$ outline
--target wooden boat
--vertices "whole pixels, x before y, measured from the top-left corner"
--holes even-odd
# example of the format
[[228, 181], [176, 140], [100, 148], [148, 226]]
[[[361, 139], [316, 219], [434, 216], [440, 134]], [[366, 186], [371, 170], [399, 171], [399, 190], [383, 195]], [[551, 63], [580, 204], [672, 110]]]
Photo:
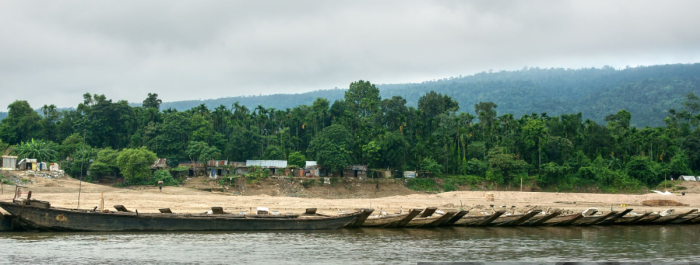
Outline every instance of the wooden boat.
[[439, 225], [441, 226], [452, 226], [462, 218], [468, 214], [470, 212], [467, 210], [462, 210], [456, 213], [456, 214], [446, 221], [443, 223]]
[[525, 222], [541, 212], [540, 210], [534, 210], [524, 214], [503, 215], [499, 218], [498, 218], [491, 223], [491, 226], [516, 226], [521, 224]]
[[361, 226], [362, 227], [384, 227], [394, 222], [396, 222], [400, 221], [404, 219], [408, 216], [408, 212], [404, 214], [399, 214], [379, 215], [369, 216]]
[[681, 220], [687, 216], [695, 213], [699, 210], [697, 209], [693, 209], [689, 211], [684, 213], [678, 214], [672, 214], [664, 216], [661, 217], [651, 222], [653, 224], [669, 224], [674, 223]]
[[633, 224], [643, 219], [648, 217], [651, 213], [638, 214], [636, 213], [627, 213], [629, 214], [620, 217], [614, 220], [611, 224], [620, 225], [624, 225]]
[[557, 216], [546, 221], [541, 224], [543, 226], [561, 226], [568, 225], [578, 220], [584, 216], [580, 213], [574, 213], [576, 214], [561, 215]]
[[544, 214], [544, 212], [540, 212], [543, 214], [539, 214], [528, 220], [521, 225], [526, 226], [541, 226], [545, 224], [548, 221], [559, 216], [562, 212], [558, 210], [548, 214]]
[[678, 222], [672, 222], [675, 224], [689, 224], [700, 223], [700, 213], [698, 213], [688, 216], [687, 217], [677, 221]]
[[432, 215], [436, 212], [437, 208], [433, 207], [428, 207], [420, 213], [420, 215], [414, 218], [408, 222], [405, 226], [406, 227], [419, 227], [427, 225], [437, 221], [437, 220], [439, 216], [437, 215]]
[[385, 228], [399, 228], [403, 227], [414, 218], [420, 214], [423, 209], [411, 209], [408, 213], [400, 214], [378, 215], [370, 216], [359, 226], [362, 227]]
[[223, 213], [222, 207], [214, 207], [211, 214], [142, 213], [125, 211], [111, 212], [104, 212], [51, 207], [48, 202], [32, 200], [28, 202], [0, 202], [0, 207], [7, 211], [25, 228], [44, 231], [237, 231], [266, 230], [314, 230], [335, 229], [354, 224], [358, 218], [370, 214], [370, 210], [359, 211], [354, 213], [335, 216], [311, 215], [307, 214], [297, 215], [269, 215], [265, 214], [243, 215]]
[[499, 217], [505, 213], [505, 211], [495, 211], [493, 214], [489, 215], [484, 215], [464, 216], [453, 225], [457, 226], [486, 226], [488, 225]]
[[574, 222], [569, 224], [570, 225], [583, 226], [591, 225], [595, 225], [599, 224], [612, 217], [619, 214], [620, 213], [616, 211], [612, 211], [605, 214], [597, 215], [593, 215], [585, 216]]

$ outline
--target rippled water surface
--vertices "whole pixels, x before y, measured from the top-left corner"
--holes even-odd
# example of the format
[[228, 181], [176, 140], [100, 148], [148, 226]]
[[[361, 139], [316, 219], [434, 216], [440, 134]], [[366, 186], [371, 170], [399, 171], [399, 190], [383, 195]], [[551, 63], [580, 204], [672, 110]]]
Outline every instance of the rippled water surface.
[[64, 264], [125, 263], [137, 264], [152, 263], [195, 263], [218, 264], [222, 263], [295, 264], [388, 263], [413, 264], [419, 261], [525, 261], [529, 262], [573, 260], [578, 261], [700, 261], [700, 225], [681, 226], [619, 226], [595, 227], [487, 228], [396, 229], [392, 230], [368, 229], [344, 229], [331, 231], [297, 232], [156, 233], [0, 233], [0, 263]]

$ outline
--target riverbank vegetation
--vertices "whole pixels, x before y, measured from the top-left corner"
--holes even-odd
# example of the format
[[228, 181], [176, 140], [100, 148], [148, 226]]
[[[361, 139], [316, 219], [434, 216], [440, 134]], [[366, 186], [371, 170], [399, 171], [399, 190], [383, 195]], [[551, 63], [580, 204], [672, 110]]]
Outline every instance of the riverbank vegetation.
[[[664, 179], [700, 171], [700, 99], [691, 92], [662, 119], [666, 126], [638, 128], [631, 125], [632, 113], [623, 109], [607, 115], [604, 124], [585, 119], [581, 113], [551, 116], [546, 113], [533, 113], [516, 117], [512, 114], [498, 114], [499, 102], [479, 102], [472, 106], [461, 106], [449, 96], [432, 91], [421, 96], [416, 107], [407, 106], [405, 98], [398, 96], [383, 99], [377, 86], [367, 81], [352, 82], [343, 99], [332, 101], [318, 97], [312, 104], [283, 109], [244, 106], [237, 103], [209, 109], [204, 104], [185, 111], [170, 109], [161, 110], [158, 95], [149, 93], [141, 107], [132, 107], [125, 101], [114, 102], [103, 95], [85, 94], [83, 102], [74, 110], [57, 111], [54, 106], [44, 106], [42, 116], [35, 112], [26, 101], [17, 101], [9, 105], [8, 117], [0, 122], [0, 147], [7, 154], [39, 158], [48, 162], [63, 162], [63, 169], [73, 176], [90, 174], [91, 179], [112, 175], [123, 176], [134, 184], [146, 179], [152, 180], [150, 165], [159, 157], [168, 159], [169, 166], [176, 168], [178, 163], [222, 159], [241, 161], [252, 159], [289, 160], [291, 165], [300, 166], [306, 160], [316, 160], [320, 166], [336, 172], [351, 164], [365, 164], [374, 169], [391, 169], [395, 177], [402, 177], [404, 171], [418, 171], [420, 179], [408, 180], [406, 184], [414, 189], [429, 191], [451, 191], [463, 186], [486, 187], [497, 189], [520, 187], [521, 182], [538, 189], [556, 191], [592, 188], [606, 192], [634, 191], [657, 187]], [[168, 177], [159, 172], [159, 179]], [[265, 171], [254, 177], [264, 177]]]

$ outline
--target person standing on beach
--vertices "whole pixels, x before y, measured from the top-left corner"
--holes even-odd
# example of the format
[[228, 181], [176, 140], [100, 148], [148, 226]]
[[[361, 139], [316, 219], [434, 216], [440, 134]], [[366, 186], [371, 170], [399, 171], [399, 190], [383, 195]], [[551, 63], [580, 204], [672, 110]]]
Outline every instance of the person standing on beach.
[[158, 181], [159, 189], [160, 193], [161, 191], [162, 193], [163, 181]]

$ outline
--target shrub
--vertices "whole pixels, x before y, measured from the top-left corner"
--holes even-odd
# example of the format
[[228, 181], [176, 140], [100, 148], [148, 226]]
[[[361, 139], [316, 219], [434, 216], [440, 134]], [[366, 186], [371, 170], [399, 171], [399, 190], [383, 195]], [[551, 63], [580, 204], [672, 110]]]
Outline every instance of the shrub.
[[437, 184], [433, 179], [419, 178], [413, 178], [407, 180], [407, 187], [412, 190], [419, 191], [438, 191], [439, 189], [438, 185]]
[[304, 180], [304, 182], [302, 184], [303, 187], [307, 189], [315, 185], [316, 185], [316, 180], [314, 179], [306, 179], [308, 180]]
[[167, 170], [157, 170], [154, 175], [153, 179], [151, 182], [152, 185], [157, 185], [159, 181], [163, 181], [163, 186], [176, 186], [178, 183]]
[[425, 171], [430, 172], [435, 176], [437, 177], [442, 176], [442, 171], [443, 167], [439, 164], [434, 159], [430, 158], [425, 158], [421, 161], [420, 166], [420, 168]]

